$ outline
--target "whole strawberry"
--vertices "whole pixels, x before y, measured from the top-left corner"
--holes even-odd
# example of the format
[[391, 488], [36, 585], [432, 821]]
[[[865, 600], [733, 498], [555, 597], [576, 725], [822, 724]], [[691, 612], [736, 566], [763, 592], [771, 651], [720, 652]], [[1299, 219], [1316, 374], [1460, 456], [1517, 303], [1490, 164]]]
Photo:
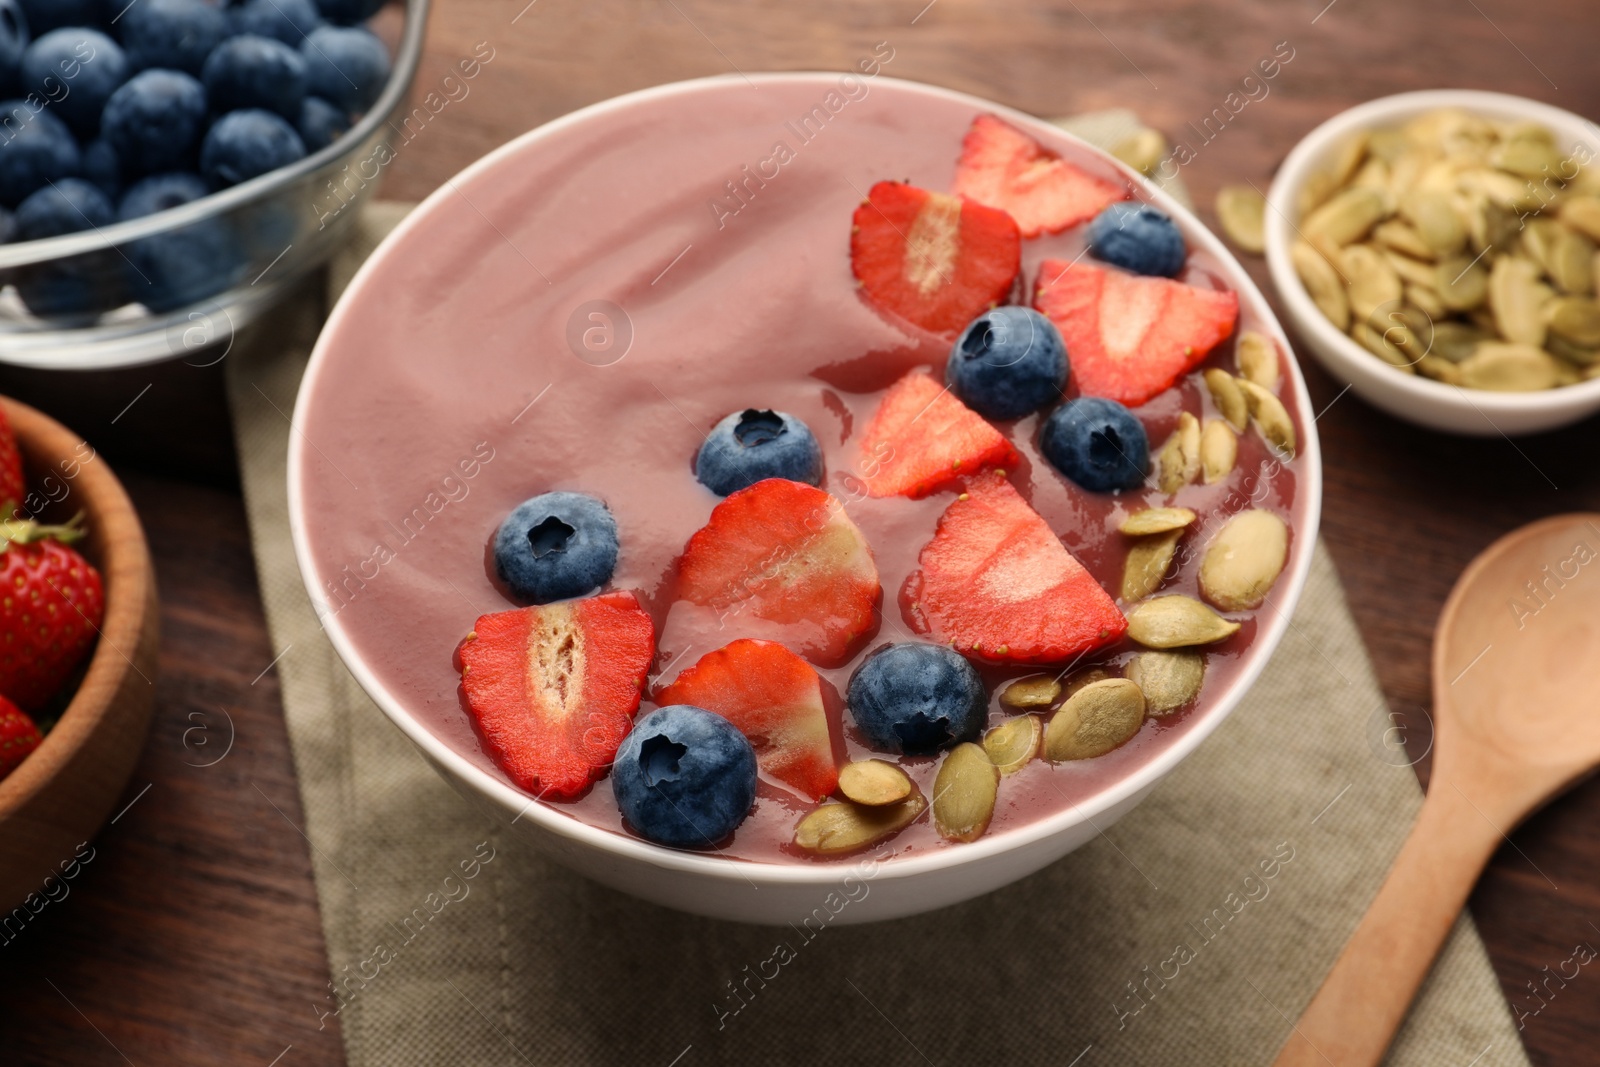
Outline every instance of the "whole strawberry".
[[9, 700], [0, 696], [0, 779], [6, 778], [42, 741], [40, 732], [32, 719]]
[[0, 691], [27, 711], [38, 710], [56, 693], [93, 644], [103, 617], [104, 599], [101, 576], [71, 545], [85, 533], [77, 518], [65, 525], [47, 526], [30, 520], [0, 521]]
[[0, 408], [0, 519], [7, 519], [25, 500], [25, 486], [20, 452], [5, 412]]

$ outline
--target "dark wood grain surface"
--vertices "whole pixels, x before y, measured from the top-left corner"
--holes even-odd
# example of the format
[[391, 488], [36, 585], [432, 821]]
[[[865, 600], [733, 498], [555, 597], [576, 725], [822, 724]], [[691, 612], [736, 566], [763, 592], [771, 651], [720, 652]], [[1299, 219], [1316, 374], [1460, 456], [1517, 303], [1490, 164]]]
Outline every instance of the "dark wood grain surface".
[[[51, 906], [0, 958], [0, 1059], [9, 1064], [340, 1064], [338, 1033], [318, 1028], [313, 1006], [328, 976], [295, 783], [245, 529], [218, 373], [179, 366], [73, 378], [0, 371], [0, 387], [67, 420], [121, 467], [148, 526], [164, 599], [165, 649], [156, 724], [125, 800], [132, 805], [95, 843], [97, 857], [64, 900]], [[1122, 105], [1198, 150], [1182, 173], [1206, 215], [1218, 186], [1247, 179], [1263, 186], [1294, 141], [1337, 110], [1386, 93], [1433, 87], [1487, 88], [1534, 97], [1588, 116], [1600, 115], [1599, 10], [1590, 0], [1318, 0], [1126, 4], [1105, 0], [895, 0], [877, 3], [708, 0], [439, 0], [417, 93], [439, 87], [455, 63], [486, 42], [495, 54], [474, 83], [397, 156], [384, 195], [420, 199], [471, 160], [530, 127], [605, 97], [667, 81], [724, 72], [849, 67], [883, 40], [895, 49], [887, 74], [968, 90], [1045, 116]], [[1425, 751], [1431, 628], [1454, 578], [1471, 557], [1500, 534], [1544, 514], [1600, 507], [1600, 421], [1520, 441], [1448, 439], [1389, 420], [1308, 366], [1328, 466], [1324, 531], [1392, 710], [1404, 717], [1416, 752]], [[1593, 1063], [1600, 1034], [1600, 977], [1586, 970], [1564, 985], [1548, 979], [1581, 941], [1600, 947], [1600, 783], [1581, 786], [1510, 835], [1470, 904], [1535, 1065]], [[1191, 129], [1283, 41], [1294, 53], [1278, 78], [1206, 144]]]

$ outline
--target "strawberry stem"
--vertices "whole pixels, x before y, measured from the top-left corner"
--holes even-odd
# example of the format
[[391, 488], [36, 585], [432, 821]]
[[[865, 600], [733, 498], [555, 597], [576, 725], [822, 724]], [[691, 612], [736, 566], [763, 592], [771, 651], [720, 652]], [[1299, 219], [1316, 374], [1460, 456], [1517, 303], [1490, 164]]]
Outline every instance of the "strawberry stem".
[[30, 544], [45, 540], [54, 540], [62, 544], [71, 544], [82, 539], [88, 533], [83, 523], [84, 514], [80, 511], [64, 524], [43, 524], [31, 519], [7, 518], [0, 522], [0, 552], [13, 544]]

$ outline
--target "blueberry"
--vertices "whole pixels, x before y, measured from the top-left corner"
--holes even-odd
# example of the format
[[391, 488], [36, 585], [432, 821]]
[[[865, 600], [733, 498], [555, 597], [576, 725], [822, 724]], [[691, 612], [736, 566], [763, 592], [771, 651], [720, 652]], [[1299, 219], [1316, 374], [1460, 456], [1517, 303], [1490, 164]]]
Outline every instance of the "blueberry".
[[916, 755], [929, 754], [960, 741], [975, 739], [985, 723], [988, 701], [983, 683], [975, 668], [950, 646], [920, 642], [909, 642], [889, 645], [873, 653], [853, 674], [847, 688], [847, 702], [855, 722], [871, 745], [882, 750]]
[[1111, 399], [1096, 397], [1080, 397], [1065, 402], [1048, 417], [1041, 431], [1040, 448], [1045, 457], [1058, 471], [1081, 487], [1092, 492], [1105, 492], [1134, 488], [1144, 482], [1148, 460], [1148, 440], [1143, 425], [1125, 406]]
[[1185, 265], [1186, 247], [1182, 234], [1171, 218], [1157, 209], [1146, 204], [1116, 203], [1104, 209], [1091, 223], [1089, 234], [1090, 252], [1099, 259], [1138, 274], [1174, 277]]
[[120, 46], [104, 34], [92, 29], [70, 27], [56, 30], [35, 39], [23, 55], [21, 74], [23, 90], [50, 102], [51, 107], [75, 132], [92, 137], [99, 129], [101, 112], [114, 91], [127, 80], [130, 71], [128, 61]]
[[50, 238], [112, 224], [115, 220], [115, 213], [108, 198], [97, 186], [79, 178], [64, 178], [33, 193], [21, 204], [16, 213], [18, 239], [24, 241]]
[[308, 96], [303, 102], [297, 126], [298, 131], [308, 151], [313, 153], [334, 143], [348, 131], [351, 125], [349, 115], [342, 109], [318, 97]]
[[214, 186], [220, 188], [237, 184], [301, 160], [307, 153], [295, 129], [279, 116], [267, 111], [253, 109], [231, 112], [217, 121], [206, 135], [201, 151], [201, 171]]
[[105, 0], [20, 0], [20, 7], [26, 17], [28, 26], [35, 37], [63, 27], [90, 26], [102, 23], [107, 17]]
[[300, 52], [306, 64], [308, 91], [354, 113], [365, 112], [380, 96], [390, 74], [390, 61], [387, 49], [375, 35], [362, 28], [323, 27], [310, 34], [300, 45]]
[[0, 93], [11, 94], [20, 86], [21, 60], [31, 40], [27, 19], [18, 0], [0, 0]]
[[10, 243], [17, 238], [17, 227], [14, 213], [0, 208], [0, 244]]
[[297, 118], [306, 90], [306, 65], [299, 52], [282, 41], [254, 35], [242, 35], [226, 40], [213, 51], [204, 63], [201, 75], [213, 113], [256, 108], [273, 111], [286, 117]]
[[322, 19], [314, 0], [246, 0], [230, 9], [234, 33], [271, 37], [291, 46], [298, 46], [306, 36], [322, 24]]
[[733, 832], [748, 815], [757, 793], [757, 764], [752, 745], [728, 719], [691, 705], [673, 705], [655, 710], [638, 721], [617, 752], [612, 772], [612, 785], [616, 801], [629, 825], [642, 836], [661, 845], [679, 848], [710, 848]]
[[132, 69], [166, 68], [198, 75], [207, 57], [229, 34], [228, 18], [221, 10], [201, 0], [139, 0], [126, 10], [120, 21], [122, 42]]
[[370, 18], [381, 9], [385, 0], [315, 0], [324, 18], [331, 22], [343, 24], [351, 24], [364, 21]]
[[81, 155], [76, 142], [63, 122], [47, 109], [19, 100], [0, 103], [0, 204], [13, 208], [29, 195], [54, 180], [79, 174], [81, 166]]
[[82, 148], [82, 176], [100, 188], [108, 198], [115, 200], [120, 194], [122, 186], [122, 170], [120, 158], [114, 147], [103, 138], [99, 138]]
[[1067, 379], [1069, 366], [1065, 345], [1055, 325], [1041, 313], [1025, 307], [1005, 306], [992, 309], [975, 319], [956, 341], [946, 364], [946, 383], [970, 407], [987, 418], [999, 420], [1017, 419], [1059, 398]]
[[[213, 217], [135, 241], [128, 251], [132, 268], [128, 280], [130, 295], [155, 313], [180, 308], [221, 292], [237, 281], [244, 267], [243, 254], [227, 223]], [[147, 177], [128, 190], [119, 208], [119, 221], [127, 221], [195, 201], [209, 195], [209, 186], [197, 173], [172, 173]]]
[[698, 452], [695, 463], [696, 477], [716, 494], [726, 496], [768, 478], [782, 478], [814, 485], [820, 485], [823, 471], [823, 458], [819, 444], [804, 422], [786, 413], [756, 408], [728, 415], [715, 426]]
[[138, 73], [115, 92], [107, 104], [102, 119], [102, 134], [118, 154], [126, 173], [133, 175], [180, 170], [192, 166], [207, 123], [207, 95], [198, 80], [182, 72], [157, 69]]
[[186, 172], [175, 172], [146, 177], [132, 186], [122, 198], [117, 211], [119, 221], [127, 221], [186, 204], [210, 194], [210, 187], [199, 175]]
[[594, 497], [572, 492], [549, 492], [523, 502], [508, 515], [497, 530], [492, 547], [496, 573], [517, 598], [539, 604], [584, 595], [611, 579], [620, 547], [616, 522], [606, 505]]

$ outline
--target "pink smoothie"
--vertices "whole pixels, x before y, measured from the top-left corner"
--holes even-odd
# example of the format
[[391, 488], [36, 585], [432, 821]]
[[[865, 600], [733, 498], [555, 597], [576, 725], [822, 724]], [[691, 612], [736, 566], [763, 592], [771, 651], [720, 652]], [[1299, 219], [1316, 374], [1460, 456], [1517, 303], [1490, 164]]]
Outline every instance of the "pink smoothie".
[[[449, 189], [374, 259], [324, 333], [298, 409], [303, 518], [325, 626], [341, 630], [369, 670], [411, 715], [469, 760], [501, 779], [462, 707], [452, 653], [479, 615], [516, 607], [493, 582], [486, 547], [503, 515], [524, 499], [555, 488], [595, 494], [610, 505], [623, 541], [612, 588], [636, 590], [658, 624], [658, 685], [713, 649], [742, 636], [778, 636], [737, 615], [721, 629], [712, 615], [672, 603], [676, 558], [719, 500], [694, 479], [691, 463], [706, 431], [728, 413], [752, 407], [784, 410], [806, 421], [825, 447], [829, 488], [872, 543], [884, 591], [881, 625], [849, 664], [821, 672], [842, 693], [854, 668], [873, 647], [913, 636], [899, 593], [952, 493], [917, 501], [865, 499], [855, 478], [858, 435], [887, 386], [916, 365], [941, 373], [950, 342], [886, 320], [858, 296], [847, 256], [851, 213], [872, 183], [887, 178], [947, 190], [973, 105], [881, 78], [831, 76], [782, 82], [721, 80], [595, 112], [500, 153]], [[1227, 481], [1166, 497], [1153, 488], [1112, 496], [1083, 493], [1039, 458], [1036, 415], [1001, 427], [1023, 456], [1011, 480], [1106, 588], [1116, 591], [1128, 542], [1115, 528], [1127, 512], [1175, 502], [1203, 516], [1184, 544], [1198, 547], [1229, 513], [1268, 507], [1299, 528], [1309, 503], [1297, 497], [1298, 461], [1277, 464], [1254, 431], [1241, 437], [1238, 467]], [[1271, 600], [1227, 642], [1209, 648], [1206, 686], [1194, 708], [1146, 724], [1134, 741], [1099, 759], [1055, 765], [1039, 761], [1003, 781], [991, 835], [1086, 801], [1194, 726], [1256, 648], [1257, 629], [1276, 608]], [[765, 781], [754, 812], [721, 851], [748, 860], [802, 862], [788, 843], [806, 803]], [[1215, 415], [1197, 373], [1137, 411], [1156, 451], [1181, 410]], [[596, 826], [625, 833], [606, 780], [581, 799], [551, 807]], [[1083, 229], [1023, 243], [1023, 277], [1031, 287], [1040, 259], [1077, 257]], [[1073, 163], [1120, 182], [1129, 180], [1113, 165], [1063, 135], [1030, 130]], [[924, 818], [893, 840], [896, 855], [948, 848]], [[1196, 252], [1182, 281], [1221, 288], [1228, 269]], [[1194, 594], [1199, 552], [1191, 553], [1162, 591]], [[1242, 293], [1241, 326], [1275, 334], [1255, 298]], [[839, 726], [846, 757], [873, 756], [844, 712]], [[1304, 432], [1304, 404], [1286, 364], [1284, 399]], [[934, 759], [901, 761], [930, 794]], [[1115, 666], [1134, 651], [1126, 643], [1090, 660]], [[984, 668], [995, 689], [1026, 671]], [[1232, 339], [1207, 364], [1234, 367]], [[1290, 569], [1311, 544], [1292, 535]]]

